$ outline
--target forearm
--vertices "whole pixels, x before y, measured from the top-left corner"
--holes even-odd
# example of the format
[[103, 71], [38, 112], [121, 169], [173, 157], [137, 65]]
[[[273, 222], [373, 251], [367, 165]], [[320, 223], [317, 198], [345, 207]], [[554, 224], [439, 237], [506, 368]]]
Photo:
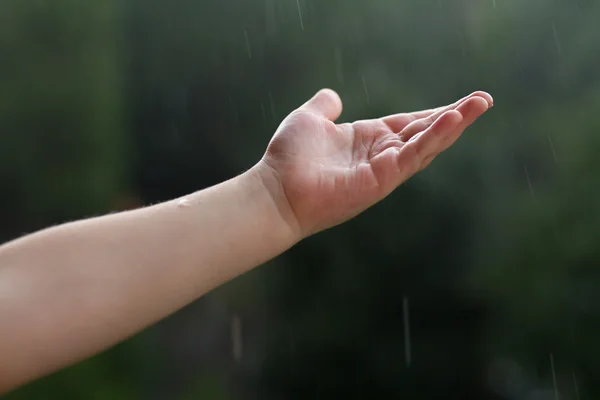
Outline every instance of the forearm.
[[0, 389], [0, 393], [29, 380], [49, 373], [87, 357], [115, 344], [191, 302], [217, 286], [283, 252], [297, 241], [296, 233], [283, 222], [272, 191], [266, 190], [264, 178], [252, 170], [243, 175], [216, 186], [180, 199], [142, 209], [69, 224], [43, 231], [0, 247]]

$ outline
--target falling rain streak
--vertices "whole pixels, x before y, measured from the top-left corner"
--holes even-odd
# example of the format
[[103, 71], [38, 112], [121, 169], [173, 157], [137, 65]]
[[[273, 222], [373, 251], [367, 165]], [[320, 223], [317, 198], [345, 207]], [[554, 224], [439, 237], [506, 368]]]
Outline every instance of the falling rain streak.
[[554, 38], [558, 53], [560, 55], [562, 54], [562, 50], [559, 39], [558, 34], [555, 23], [553, 21], [552, 26], [552, 27]]
[[573, 379], [575, 391], [576, 397], [577, 400], [580, 400], [579, 388], [576, 376], [574, 370], [573, 373]]
[[233, 315], [231, 322], [231, 331], [232, 349], [232, 353], [234, 358], [236, 362], [240, 362], [242, 357], [242, 331], [241, 320], [238, 315]]
[[524, 170], [529, 188], [531, 196], [534, 197], [535, 197], [533, 187], [530, 178], [528, 170], [526, 165], [524, 165]]
[[246, 48], [248, 56], [251, 60], [252, 56], [251, 47], [249, 38], [247, 30], [244, 31], [245, 38]]
[[339, 82], [342, 83], [344, 82], [343, 67], [343, 56], [342, 49], [340, 46], [336, 46], [334, 50], [334, 58], [336, 69], [336, 75]]
[[556, 376], [554, 364], [554, 358], [552, 353], [551, 352], [550, 357], [551, 366], [553, 383], [555, 398], [555, 400], [559, 400], [559, 396], [558, 392]]
[[260, 105], [263, 118], [265, 121], [267, 118], [266, 111], [263, 103], [261, 101], [261, 105]]
[[407, 297], [403, 297], [403, 311], [404, 325], [405, 347], [405, 358], [407, 367], [410, 367], [412, 359], [411, 348], [410, 328], [409, 303]]
[[363, 76], [362, 74], [361, 79], [363, 86], [363, 88], [365, 93], [367, 104], [370, 104], [370, 98], [368, 89], [366, 81], [364, 75]]
[[548, 138], [548, 139], [552, 153], [553, 157], [555, 162], [558, 162], [557, 156], [556, 154], [554, 145], [552, 140], [549, 135]]
[[235, 105], [231, 96], [232, 95], [228, 95], [228, 100], [231, 107], [234, 119], [237, 123], [239, 120], [239, 118], [236, 106]]
[[303, 20], [302, 11], [300, 3], [300, 0], [296, 0], [299, 17], [300, 21], [301, 29], [304, 30], [304, 24]]
[[277, 117], [276, 118], [275, 106], [272, 94], [270, 91], [268, 95], [269, 97], [270, 108], [273, 120], [276, 121]]

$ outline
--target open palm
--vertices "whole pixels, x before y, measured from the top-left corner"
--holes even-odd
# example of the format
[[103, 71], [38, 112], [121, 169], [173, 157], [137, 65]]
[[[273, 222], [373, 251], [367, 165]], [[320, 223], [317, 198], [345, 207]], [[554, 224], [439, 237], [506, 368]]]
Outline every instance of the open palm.
[[284, 208], [289, 210], [294, 223], [304, 236], [334, 226], [351, 218], [382, 199], [410, 177], [427, 166], [439, 154], [455, 142], [465, 129], [494, 104], [491, 96], [484, 92], [476, 92], [448, 106], [430, 110], [389, 116], [383, 118], [336, 125], [334, 122], [342, 113], [342, 104], [338, 94], [328, 89], [321, 91], [309, 101], [291, 114], [283, 121], [270, 143], [262, 161], [278, 178], [287, 203]]

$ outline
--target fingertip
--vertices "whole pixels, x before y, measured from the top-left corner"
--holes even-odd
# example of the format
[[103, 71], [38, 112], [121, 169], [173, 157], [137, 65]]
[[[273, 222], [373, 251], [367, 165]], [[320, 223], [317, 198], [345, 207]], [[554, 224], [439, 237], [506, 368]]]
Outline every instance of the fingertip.
[[493, 107], [494, 103], [494, 100], [492, 96], [488, 93], [484, 91], [475, 91], [468, 97], [472, 98], [476, 97], [483, 98], [486, 102], [489, 108]]
[[331, 99], [331, 102], [335, 104], [335, 108], [338, 110], [338, 114], [335, 118], [339, 117], [339, 115], [341, 115], [343, 108], [343, 103], [339, 94], [334, 90], [329, 88], [325, 88], [320, 91], [321, 95], [325, 96]]
[[490, 108], [489, 103], [485, 98], [478, 96], [474, 96], [462, 104], [456, 109], [468, 123], [472, 122], [480, 116]]

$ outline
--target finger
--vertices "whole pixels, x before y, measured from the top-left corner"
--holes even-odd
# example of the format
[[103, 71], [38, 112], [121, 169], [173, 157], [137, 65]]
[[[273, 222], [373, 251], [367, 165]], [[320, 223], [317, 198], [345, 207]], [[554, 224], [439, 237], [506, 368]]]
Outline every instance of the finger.
[[[423, 131], [433, 124], [443, 113], [450, 110], [446, 110], [447, 107], [434, 113], [428, 117], [419, 119], [411, 123], [404, 128], [399, 134], [401, 140], [406, 142], [410, 140], [413, 136]], [[468, 97], [468, 98], [457, 103], [456, 107], [450, 108], [452, 109], [457, 110], [467, 103], [472, 99], [477, 98], [483, 99], [486, 103], [484, 104], [489, 105], [489, 102], [485, 99], [481, 97], [477, 96]]]
[[463, 120], [461, 124], [461, 128], [462, 130], [466, 129], [469, 125], [473, 124], [479, 117], [489, 109], [489, 105], [486, 101], [479, 97], [475, 97], [470, 99], [459, 106], [457, 109], [463, 116]]
[[474, 97], [481, 97], [488, 103], [488, 107], [492, 107], [494, 103], [492, 96], [488, 93], [483, 91], [476, 91], [467, 96], [464, 97], [449, 105], [440, 107], [430, 110], [414, 112], [410, 114], [417, 119], [424, 118], [434, 115], [441, 116], [444, 112], [449, 111], [455, 109], [466, 101]]
[[456, 131], [463, 122], [463, 116], [459, 111], [451, 110], [446, 112], [424, 131], [414, 136], [400, 151], [398, 161], [402, 169], [405, 169], [412, 174], [420, 170], [425, 160], [440, 153], [444, 147], [444, 141]]
[[323, 117], [331, 121], [335, 121], [342, 114], [342, 102], [338, 94], [334, 91], [330, 89], [322, 89], [315, 96], [299, 108], [302, 110], [307, 111]]
[[[441, 116], [434, 124], [423, 132], [416, 135], [407, 144], [407, 146], [416, 145], [415, 151], [423, 161], [422, 168], [424, 168], [432, 159], [455, 143], [467, 127], [477, 120], [484, 112], [488, 110], [488, 104], [485, 99], [478, 97], [473, 97], [462, 104], [455, 110], [450, 111]], [[455, 121], [449, 121], [449, 114], [451, 113], [459, 115]], [[458, 122], [454, 125], [453, 126], [453, 122]]]
[[462, 134], [466, 128], [470, 125], [487, 110], [487, 107], [484, 111], [482, 102], [470, 102], [462, 106], [458, 110], [463, 116], [463, 120], [454, 132], [447, 136], [447, 137], [443, 142], [443, 146], [440, 151], [426, 158], [421, 165], [420, 170], [427, 168], [440, 153], [446, 150], [454, 144]]
[[422, 168], [427, 167], [435, 157], [453, 145], [458, 140], [465, 130], [479, 118], [483, 114], [489, 109], [488, 103], [477, 97], [474, 97], [457, 108], [457, 111], [460, 112], [463, 117], [461, 122], [456, 130], [449, 134], [442, 140], [440, 149], [432, 155], [430, 160], [424, 164]]
[[409, 113], [405, 113], [388, 116], [382, 119], [392, 131], [398, 133], [405, 129], [410, 124], [418, 120], [431, 117], [431, 123], [445, 112], [456, 108], [465, 101], [475, 96], [483, 98], [488, 102], [490, 108], [493, 106], [493, 97], [486, 92], [480, 91], [476, 91], [449, 105], [428, 110], [420, 111]]

